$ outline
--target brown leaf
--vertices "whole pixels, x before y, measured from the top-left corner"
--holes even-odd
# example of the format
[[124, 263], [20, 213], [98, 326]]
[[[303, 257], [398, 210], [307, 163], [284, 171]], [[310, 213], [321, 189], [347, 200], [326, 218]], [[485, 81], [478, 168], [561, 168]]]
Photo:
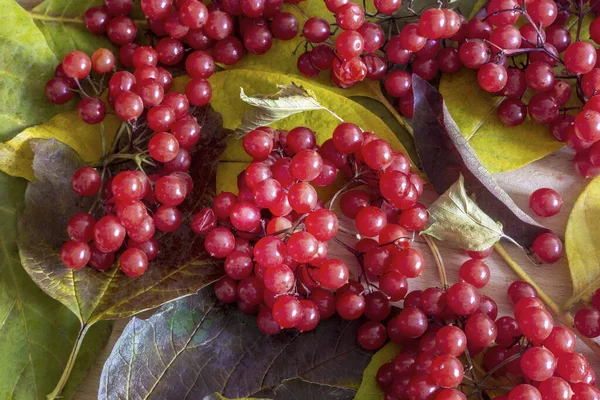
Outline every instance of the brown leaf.
[[[139, 278], [129, 278], [115, 266], [103, 273], [88, 267], [78, 271], [67, 270], [62, 263], [59, 254], [61, 246], [67, 239], [65, 229], [68, 219], [76, 212], [89, 210], [93, 200], [81, 198], [72, 191], [70, 184], [72, 174], [82, 162], [74, 151], [57, 140], [33, 140], [31, 144], [34, 154], [33, 169], [37, 180], [29, 183], [25, 196], [25, 209], [19, 219], [18, 227], [20, 255], [25, 268], [34, 281], [47, 293], [64, 304], [84, 322], [91, 323], [106, 319], [124, 318], [167, 302], [193, 293], [221, 277], [223, 272], [221, 263], [208, 255], [204, 250], [202, 239], [185, 224], [175, 233], [166, 234], [159, 238], [160, 253], [157, 259], [151, 262], [146, 273]], [[225, 140], [230, 132], [222, 129], [222, 120], [219, 114], [207, 108], [199, 119], [202, 124], [202, 139], [190, 171], [195, 183], [193, 193], [180, 208], [183, 217], [187, 217], [201, 208], [210, 204], [215, 193], [217, 163], [225, 145]]]
[[522, 246], [529, 247], [538, 235], [549, 230], [537, 223], [518, 207], [505, 191], [499, 187], [490, 173], [483, 167], [471, 146], [460, 132], [444, 103], [442, 95], [433, 87], [417, 75], [413, 75], [413, 87], [415, 99], [415, 113], [413, 123], [417, 153], [420, 158], [422, 167], [438, 194], [442, 194], [463, 175], [467, 192], [484, 212], [495, 221], [502, 223], [505, 235], [513, 239]]

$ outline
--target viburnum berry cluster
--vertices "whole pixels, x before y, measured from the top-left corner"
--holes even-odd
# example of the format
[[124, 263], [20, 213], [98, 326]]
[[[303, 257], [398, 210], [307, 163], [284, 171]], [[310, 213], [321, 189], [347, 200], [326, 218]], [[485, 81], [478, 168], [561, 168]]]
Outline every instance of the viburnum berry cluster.
[[[195, 80], [204, 80], [213, 73], [215, 61], [225, 65], [232, 65], [238, 62], [246, 51], [258, 55], [266, 53], [271, 47], [274, 39], [289, 40], [297, 36], [299, 26], [296, 16], [287, 12], [282, 12], [283, 0], [225, 0], [211, 3], [207, 6], [198, 0], [142, 0], [140, 3], [142, 12], [147, 19], [150, 31], [157, 37], [152, 56], [165, 66], [173, 66], [183, 61], [186, 56], [186, 71]], [[138, 28], [129, 15], [133, 9], [133, 0], [105, 0], [104, 6], [89, 8], [84, 17], [86, 27], [92, 32], [98, 34], [106, 34], [113, 43], [120, 46], [119, 59], [124, 66], [130, 68], [135, 66], [132, 56], [138, 47], [134, 42]]]
[[[600, 399], [600, 392], [595, 386], [596, 377], [585, 356], [575, 352], [576, 335], [566, 327], [554, 325], [552, 316], [545, 308], [534, 288], [526, 282], [518, 281], [511, 284], [507, 293], [514, 307], [513, 315], [497, 318], [498, 310], [495, 301], [477, 291], [489, 280], [489, 271], [480, 260], [471, 259], [461, 266], [459, 274], [462, 280], [446, 289], [432, 288], [408, 293], [404, 300], [404, 309], [389, 321], [387, 330], [391, 340], [402, 345], [402, 350], [394, 359], [380, 367], [376, 376], [377, 383], [385, 392], [385, 400], [420, 399], [451, 400], [466, 399], [469, 393], [484, 398], [499, 400], [540, 400], [544, 399], [569, 400], [589, 400]], [[473, 368], [474, 357], [482, 353], [485, 375]], [[510, 377], [511, 387], [506, 388], [491, 379]]]
[[[274, 39], [289, 40], [298, 34], [298, 21], [291, 13], [281, 12], [284, 0], [230, 0], [211, 4], [207, 7], [201, 1], [141, 0], [141, 10], [147, 18], [150, 30], [157, 37], [154, 46], [138, 45], [135, 41], [138, 29], [129, 15], [133, 9], [133, 0], [106, 0], [104, 6], [93, 7], [86, 11], [84, 18], [85, 25], [92, 33], [105, 34], [115, 44], [119, 46], [118, 60], [124, 68], [133, 69], [133, 73], [126, 71], [121, 71], [113, 76], [109, 85], [108, 101], [122, 120], [133, 120], [139, 117], [146, 106], [158, 106], [152, 114], [163, 116], [168, 113], [161, 104], [172, 83], [171, 74], [163, 67], [171, 67], [184, 62], [187, 74], [193, 79], [186, 85], [185, 93], [191, 105], [200, 106], [208, 104], [212, 95], [212, 87], [207, 79], [215, 72], [215, 62], [230, 66], [238, 62], [246, 51], [255, 54], [263, 54], [271, 48]], [[112, 72], [116, 62], [114, 55], [108, 49], [97, 49], [90, 60], [83, 52], [73, 52], [68, 55], [46, 87], [47, 98], [55, 104], [64, 104], [72, 98], [74, 90], [81, 86], [80, 81], [89, 77], [92, 70], [100, 75]], [[80, 115], [87, 123], [99, 123], [107, 111], [105, 105], [97, 98], [86, 97], [79, 104]], [[95, 87], [96, 96], [100, 94], [104, 87]], [[238, 25], [238, 16], [240, 40], [234, 28]]]
[[[73, 190], [81, 196], [98, 198], [89, 212], [80, 212], [72, 216], [67, 225], [69, 240], [63, 245], [60, 256], [67, 269], [79, 269], [88, 264], [99, 271], [113, 266], [117, 252], [126, 247], [119, 257], [119, 266], [124, 273], [133, 277], [139, 276], [145, 272], [149, 262], [157, 257], [160, 247], [154, 235], [159, 232], [174, 232], [183, 222], [178, 206], [192, 193], [193, 181], [188, 172], [194, 147], [200, 139], [200, 127], [193, 112], [205, 102], [192, 101], [185, 93], [169, 92], [172, 76], [167, 70], [156, 68], [156, 58], [148, 56], [152, 52], [140, 46], [134, 54], [136, 69], [134, 73], [116, 70], [114, 53], [106, 49], [97, 49], [91, 58], [81, 51], [68, 53], [56, 69], [56, 77], [50, 80], [45, 89], [50, 101], [61, 104], [69, 100], [76, 93], [81, 96], [78, 108], [79, 115], [84, 122], [94, 124], [101, 123], [106, 114], [106, 106], [102, 98], [88, 95], [91, 90], [97, 96], [104, 91], [103, 82], [107, 82], [109, 102], [122, 122], [112, 147], [98, 163], [99, 170], [90, 166], [80, 167], [74, 174], [71, 182]], [[154, 172], [147, 175], [142, 166], [152, 168]]]
[[[325, 0], [327, 7], [336, 16], [335, 29], [331, 30], [328, 21], [319, 17], [309, 18], [303, 27], [302, 34], [315, 47], [298, 57], [298, 69], [305, 77], [312, 77], [324, 70], [330, 70], [331, 81], [339, 87], [349, 87], [364, 79], [381, 80], [386, 93], [397, 100], [400, 112], [412, 119], [414, 111], [411, 72], [431, 81], [441, 72], [448, 74], [457, 72], [464, 67], [477, 70], [477, 82], [483, 90], [505, 98], [498, 107], [498, 117], [505, 126], [519, 126], [529, 117], [537, 123], [548, 125], [550, 134], [576, 152], [574, 162], [577, 172], [586, 178], [600, 174], [600, 144], [595, 145], [600, 139], [600, 103], [595, 95], [600, 87], [600, 60], [592, 43], [580, 40], [583, 17], [599, 8], [592, 2], [572, 2], [565, 0], [492, 0], [470, 20], [448, 8], [432, 8], [417, 12], [412, 9], [413, 1], [409, 2], [408, 9], [412, 16], [394, 16], [403, 3], [398, 0], [378, 0], [374, 2], [376, 13], [371, 14], [361, 6], [349, 0]], [[576, 41], [572, 42], [571, 33], [566, 25], [572, 13], [579, 18]], [[588, 27], [591, 39], [600, 44], [600, 17]], [[580, 105], [566, 107], [574, 90]], [[330, 35], [343, 31], [332, 41]], [[578, 115], [570, 115], [569, 111], [578, 111]], [[410, 22], [401, 27], [402, 20]]]
[[[421, 252], [411, 247], [411, 232], [422, 230], [427, 225], [428, 214], [424, 206], [417, 202], [423, 190], [423, 184], [419, 176], [410, 171], [410, 162], [403, 153], [394, 151], [389, 143], [370, 132], [363, 132], [357, 125], [344, 122], [336, 127], [331, 138], [318, 147], [314, 132], [306, 127], [297, 127], [289, 131], [260, 128], [250, 132], [243, 138], [243, 148], [254, 160], [238, 177], [238, 195], [225, 191], [215, 197], [212, 208], [204, 208], [192, 218], [192, 229], [205, 237], [204, 247], [211, 256], [224, 259], [225, 276], [214, 284], [215, 295], [224, 303], [236, 303], [241, 310], [249, 314], [257, 314], [258, 327], [264, 334], [273, 335], [286, 328], [308, 331], [314, 329], [320, 320], [329, 318], [337, 312], [344, 319], [355, 320], [365, 315], [369, 321], [362, 325], [358, 334], [359, 343], [365, 348], [373, 350], [381, 347], [387, 340], [386, 329], [382, 322], [391, 314], [391, 302], [402, 300], [408, 289], [408, 279], [420, 276], [425, 266]], [[357, 258], [361, 270], [356, 276], [344, 262], [328, 256], [328, 246], [334, 242]], [[345, 176], [345, 183], [326, 205], [320, 201], [315, 187], [333, 185], [338, 175]], [[354, 221], [355, 232], [343, 227], [335, 211], [337, 206], [343, 216]], [[362, 238], [352, 245], [339, 238], [355, 239], [357, 235]]]

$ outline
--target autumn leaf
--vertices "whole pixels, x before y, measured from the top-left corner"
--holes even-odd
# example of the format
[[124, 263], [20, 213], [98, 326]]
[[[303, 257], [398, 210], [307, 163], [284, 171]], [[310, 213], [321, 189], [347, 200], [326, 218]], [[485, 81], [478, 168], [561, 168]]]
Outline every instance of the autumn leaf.
[[423, 169], [438, 194], [442, 194], [463, 175], [465, 180], [465, 187], [468, 194], [491, 219], [502, 224], [505, 234], [524, 247], [529, 247], [538, 235], [549, 230], [537, 223], [519, 208], [503, 189], [499, 187], [490, 173], [480, 162], [474, 150], [461, 133], [445, 104], [442, 95], [420, 77], [413, 75], [413, 86], [415, 98], [415, 117], [413, 121], [416, 146]]
[[215, 392], [226, 398], [319, 399], [352, 399], [358, 388], [363, 370], [367, 365], [372, 353], [361, 349], [356, 342], [356, 333], [362, 321], [346, 321], [336, 317], [322, 321], [314, 331], [303, 333], [291, 330], [272, 336], [263, 335], [256, 326], [256, 317], [247, 315], [231, 306], [218, 302], [211, 288], [207, 287], [197, 294], [166, 305], [146, 321], [135, 318], [128, 324], [104, 366], [98, 398], [134, 398], [157, 399], [172, 398], [219, 399]]
[[571, 306], [579, 301], [589, 301], [594, 292], [600, 288], [600, 255], [598, 251], [600, 240], [600, 203], [600, 178], [594, 178], [578, 198], [572, 210], [567, 223], [565, 240], [566, 244], [566, 250], [573, 286], [573, 296], [563, 308], [568, 311]]
[[[64, 306], [44, 294], [29, 277], [20, 263], [16, 240], [16, 212], [22, 208], [26, 182], [0, 173], [0, 244], [0, 319], [2, 323], [0, 327], [0, 352], [7, 361], [0, 370], [0, 399], [45, 399], [47, 394], [54, 388], [67, 364], [72, 346], [78, 335], [81, 325], [78, 319]], [[63, 397], [68, 399], [82, 381], [100, 351], [106, 343], [111, 333], [111, 322], [103, 322], [93, 327], [84, 343], [76, 364], [75, 371], [68, 380]]]
[[[147, 272], [139, 278], [129, 278], [115, 267], [101, 273], [89, 267], [78, 271], [67, 270], [59, 258], [59, 250], [66, 239], [65, 227], [68, 220], [75, 212], [89, 209], [94, 199], [80, 197], [71, 190], [70, 181], [72, 174], [81, 163], [75, 152], [64, 144], [52, 139], [31, 141], [34, 154], [33, 165], [36, 181], [29, 183], [25, 196], [25, 208], [18, 225], [20, 254], [24, 267], [32, 278], [45, 292], [65, 305], [84, 323], [90, 324], [100, 320], [122, 318], [156, 307], [168, 301], [194, 293], [204, 286], [211, 283], [223, 275], [221, 262], [209, 257], [204, 250], [201, 237], [197, 235], [185, 224], [175, 233], [162, 236], [159, 240], [161, 251], [157, 259], [151, 263]], [[195, 183], [193, 193], [179, 209], [185, 217], [211, 203], [214, 194], [216, 165], [222, 151], [228, 131], [221, 129], [221, 118], [209, 108], [205, 108], [206, 118], [202, 127], [203, 136], [199, 147], [198, 156], [194, 157], [190, 172]]]

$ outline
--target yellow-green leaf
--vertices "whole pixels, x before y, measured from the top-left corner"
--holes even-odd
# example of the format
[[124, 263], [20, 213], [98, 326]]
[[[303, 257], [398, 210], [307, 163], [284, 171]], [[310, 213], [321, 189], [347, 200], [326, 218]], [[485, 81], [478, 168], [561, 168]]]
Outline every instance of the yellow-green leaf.
[[378, 369], [384, 364], [391, 361], [401, 350], [401, 346], [393, 342], [390, 342], [374, 354], [369, 364], [363, 373], [363, 379], [354, 399], [355, 400], [374, 400], [383, 399], [384, 393], [376, 383], [375, 379]]
[[[344, 120], [358, 125], [365, 129], [373, 132], [391, 144], [394, 150], [407, 153], [405, 148], [387, 125], [373, 113], [361, 105], [333, 91], [315, 85], [311, 82], [299, 78], [278, 73], [239, 69], [217, 72], [210, 79], [211, 85], [219, 90], [214, 90], [211, 105], [223, 115], [224, 127], [228, 129], [235, 129], [241, 124], [243, 113], [251, 107], [240, 99], [239, 93], [240, 87], [247, 88], [249, 95], [271, 93], [276, 92], [279, 85], [286, 85], [294, 83], [312, 92], [322, 106], [332, 111]], [[230, 138], [227, 149], [223, 154], [219, 167], [217, 185], [217, 192], [224, 191], [238, 192], [233, 178], [252, 160], [242, 148], [240, 139]], [[315, 133], [319, 144], [330, 138], [333, 130], [339, 123], [338, 119], [326, 111], [319, 110], [296, 114], [277, 122], [271, 126], [282, 129], [290, 129], [297, 126], [309, 126]], [[179, 90], [188, 82], [190, 78], [180, 78], [175, 81], [175, 88]]]
[[42, 34], [38, 29], [28, 13], [13, 0], [0, 0], [0, 55], [0, 111], [0, 141], [7, 140], [26, 127], [44, 121], [58, 112], [60, 108], [49, 103], [46, 98], [44, 92], [45, 83], [53, 76], [54, 69], [58, 62], [56, 57], [47, 44]]
[[562, 143], [556, 141], [548, 132], [548, 127], [534, 122], [530, 119], [516, 127], [504, 127], [497, 115], [497, 109], [503, 98], [493, 96], [478, 87], [476, 75], [476, 71], [465, 68], [455, 74], [446, 74], [442, 76], [439, 89], [453, 118], [456, 122], [462, 133], [474, 149], [483, 165], [492, 173], [500, 172], [519, 168], [543, 157], [563, 147]]
[[568, 220], [566, 230], [566, 249], [573, 286], [573, 297], [565, 304], [565, 309], [569, 309], [573, 304], [581, 300], [588, 301], [596, 290], [600, 288], [600, 254], [599, 250], [600, 238], [600, 176], [591, 181], [575, 203]]
[[32, 167], [33, 153], [28, 143], [30, 139], [47, 139], [54, 138], [74, 149], [85, 162], [95, 161], [102, 156], [102, 149], [101, 128], [104, 123], [107, 144], [110, 144], [116, 133], [120, 122], [116, 116], [108, 115], [102, 124], [90, 125], [83, 122], [79, 117], [76, 111], [72, 111], [56, 115], [46, 123], [29, 128], [21, 132], [10, 141], [0, 144], [0, 170], [12, 176], [23, 177], [31, 181], [34, 177]]

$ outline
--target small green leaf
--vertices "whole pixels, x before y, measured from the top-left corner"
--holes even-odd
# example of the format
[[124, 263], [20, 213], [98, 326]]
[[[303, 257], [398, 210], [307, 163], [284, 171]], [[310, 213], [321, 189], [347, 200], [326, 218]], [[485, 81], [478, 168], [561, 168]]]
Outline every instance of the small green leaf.
[[315, 97], [313, 92], [305, 89], [301, 86], [292, 83], [285, 85], [278, 85], [279, 91], [274, 94], [247, 96], [241, 87], [240, 97], [245, 103], [249, 104], [252, 108], [244, 112], [241, 125], [237, 129], [237, 133], [244, 134], [260, 126], [267, 126], [275, 122], [296, 114], [307, 111], [322, 110], [330, 112], [333, 116], [341, 120], [336, 114], [321, 105]]
[[500, 240], [504, 235], [501, 224], [497, 223], [487, 216], [467, 194], [464, 185], [464, 178], [461, 174], [457, 182], [453, 185], [428, 208], [430, 219], [430, 224], [422, 233], [436, 238], [458, 248], [476, 251], [488, 249]]
[[376, 382], [375, 378], [379, 368], [386, 363], [391, 361], [401, 350], [401, 346], [393, 342], [389, 342], [382, 348], [374, 354], [369, 364], [363, 373], [363, 379], [354, 399], [355, 400], [370, 400], [383, 399], [384, 393]]

